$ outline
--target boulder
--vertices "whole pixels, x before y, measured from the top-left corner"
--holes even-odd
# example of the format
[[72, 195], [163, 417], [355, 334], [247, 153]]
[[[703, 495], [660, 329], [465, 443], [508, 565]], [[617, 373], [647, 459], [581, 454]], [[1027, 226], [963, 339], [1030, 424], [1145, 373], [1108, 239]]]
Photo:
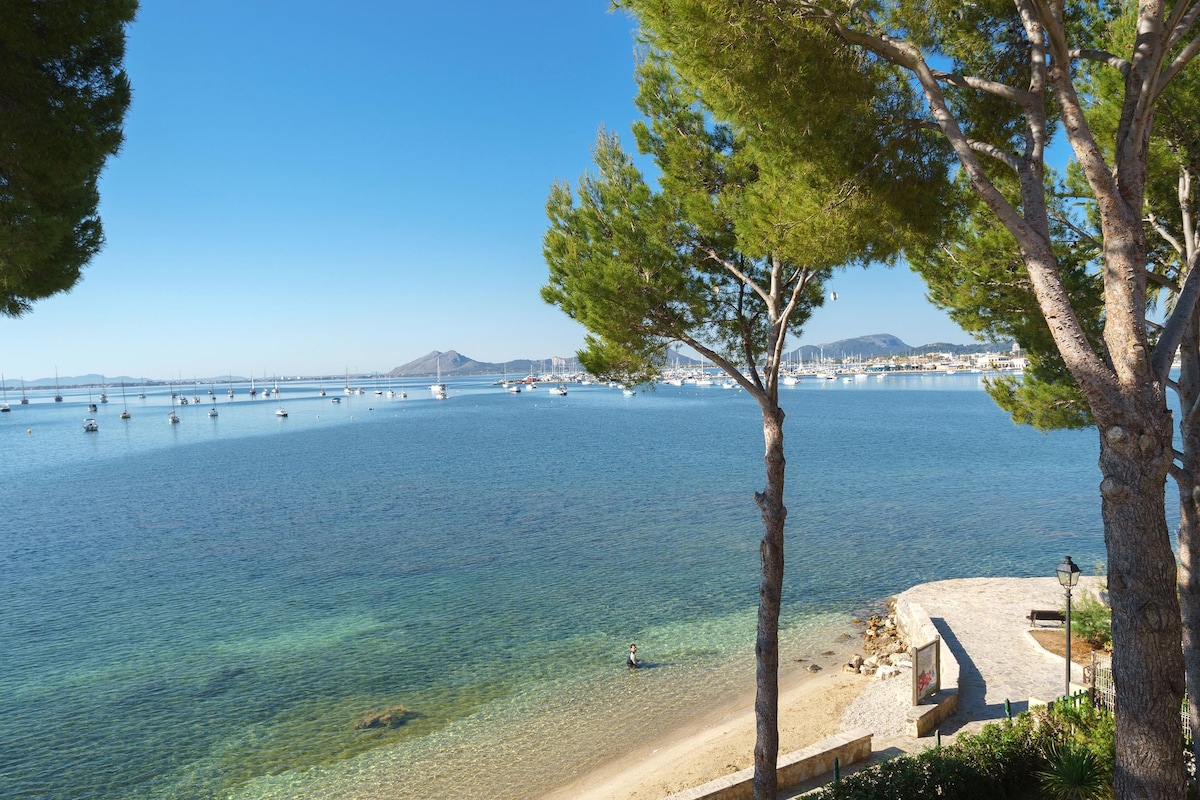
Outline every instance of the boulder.
[[397, 727], [405, 723], [414, 713], [402, 705], [396, 705], [383, 710], [371, 710], [361, 717], [355, 724], [355, 729], [363, 729], [387, 727]]

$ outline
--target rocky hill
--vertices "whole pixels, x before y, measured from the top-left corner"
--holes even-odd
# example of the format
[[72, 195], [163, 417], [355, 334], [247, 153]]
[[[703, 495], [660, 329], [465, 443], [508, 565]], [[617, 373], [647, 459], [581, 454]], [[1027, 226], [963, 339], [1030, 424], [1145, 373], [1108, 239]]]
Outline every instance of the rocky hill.
[[540, 372], [547, 369], [561, 370], [564, 363], [563, 358], [554, 358], [541, 360], [519, 359], [504, 363], [478, 362], [453, 350], [432, 352], [391, 370], [387, 375], [391, 377], [435, 376], [440, 366], [441, 377], [460, 375], [501, 375], [507, 372], [508, 376], [515, 379], [523, 378], [532, 372]]
[[877, 334], [848, 339], [817, 345], [807, 345], [796, 349], [789, 354], [791, 359], [812, 362], [822, 358], [835, 361], [853, 358], [867, 359], [893, 356], [918, 355], [929, 353], [947, 353], [959, 355], [988, 352], [1006, 352], [1011, 349], [1013, 342], [999, 342], [963, 344], [931, 343], [914, 347], [890, 334]]

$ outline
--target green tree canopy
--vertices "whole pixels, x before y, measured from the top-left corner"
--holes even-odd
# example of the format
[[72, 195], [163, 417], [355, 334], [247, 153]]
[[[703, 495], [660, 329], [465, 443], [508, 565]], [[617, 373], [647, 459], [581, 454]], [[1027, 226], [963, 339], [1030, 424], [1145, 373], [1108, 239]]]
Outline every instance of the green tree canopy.
[[[550, 223], [543, 240], [550, 276], [542, 294], [590, 331], [580, 360], [590, 372], [638, 383], [652, 379], [661, 369], [668, 344], [686, 343], [732, 376], [761, 406], [765, 446], [766, 488], [754, 496], [763, 518], [762, 567], [759, 596], [754, 797], [775, 798], [778, 743], [778, 630], [783, 578], [784, 491], [783, 412], [778, 403], [779, 373], [786, 341], [823, 302], [824, 283], [834, 269], [871, 260], [895, 260], [905, 247], [931, 248], [951, 217], [945, 205], [923, 202], [947, 181], [943, 147], [918, 126], [898, 126], [882, 136], [866, 126], [841, 130], [839, 147], [826, 147], [831, 159], [813, 163], [796, 160], [786, 146], [758, 146], [760, 128], [774, 126], [796, 137], [827, 142], [819, 132], [799, 133], [765, 112], [761, 123], [732, 125], [720, 121], [701, 94], [679, 76], [660, 52], [652, 50], [639, 68], [638, 106], [646, 117], [633, 131], [641, 154], [651, 159], [658, 173], [652, 185], [614, 135], [601, 130], [594, 149], [595, 173], [553, 187], [547, 206]], [[843, 85], [830, 94], [841, 102], [858, 102], [875, 90], [852, 52], [844, 47], [835, 60]]]
[[[1195, 335], [1200, 270], [1178, 271], [1177, 297], [1161, 328], [1147, 319], [1147, 309], [1164, 274], [1154, 265], [1162, 247], [1148, 241], [1144, 214], [1166, 190], [1156, 188], [1155, 122], [1179, 102], [1173, 89], [1192, 72], [1200, 44], [1200, 1], [1103, 3], [1090, 0], [882, 0], [866, 3], [855, 0], [624, 0], [682, 75], [734, 124], [751, 125], [754, 106], [803, 108], [795, 125], [814, 130], [895, 129], [901, 115], [943, 136], [958, 162], [958, 178], [975, 199], [965, 206], [965, 223], [944, 255], [924, 260], [934, 269], [935, 296], [963, 308], [962, 318], [1017, 329], [1040, 358], [1036, 386], [1049, 394], [1010, 395], [1005, 402], [1033, 410], [1027, 420], [1043, 426], [1082, 423], [1084, 408], [1099, 430], [1101, 497], [1113, 614], [1114, 671], [1118, 688], [1116, 793], [1119, 798], [1182, 798], [1183, 774], [1178, 725], [1183, 669], [1176, 563], [1162, 503], [1166, 476], [1189, 468], [1176, 462], [1171, 414], [1166, 401], [1172, 359], [1180, 343]], [[824, 65], [835, 75], [845, 46], [857, 53], [868, 72], [889, 78], [870, 82], [880, 94], [847, 107], [822, 103]], [[1058, 130], [1070, 145], [1076, 162], [1077, 190], [1094, 211], [1089, 232], [1063, 213], [1046, 155]], [[825, 162], [828, 147], [796, 148], [794, 134], [765, 127], [759, 133], [800, 160]], [[987, 301], [968, 306], [948, 282], [958, 280], [986, 291]], [[908, 116], [913, 89], [923, 97], [920, 108]], [[958, 188], [942, 194], [945, 203], [962, 203]], [[763, 64], [803, 67], [770, 72]], [[1008, 317], [1004, 322], [983, 319], [994, 312]]]
[[97, 184], [106, 160], [121, 147], [123, 119], [132, 97], [124, 68], [125, 28], [136, 16], [137, 0], [55, 0], [9, 0], [0, 14], [0, 313], [15, 317], [29, 311], [33, 302], [75, 286], [83, 268], [103, 245]]

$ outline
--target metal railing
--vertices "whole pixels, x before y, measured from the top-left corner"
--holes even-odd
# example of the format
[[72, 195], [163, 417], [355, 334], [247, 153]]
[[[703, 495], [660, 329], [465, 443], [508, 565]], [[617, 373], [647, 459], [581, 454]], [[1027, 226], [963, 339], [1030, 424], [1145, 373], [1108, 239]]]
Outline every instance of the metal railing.
[[[1091, 656], [1091, 665], [1085, 669], [1085, 682], [1090, 684], [1092, 701], [1095, 706], [1104, 708], [1111, 712], [1115, 712], [1116, 702], [1116, 695], [1110, 656], [1101, 656], [1094, 652]], [[1190, 748], [1192, 741], [1192, 734], [1188, 711], [1188, 698], [1186, 690], [1180, 710], [1181, 724], [1185, 740]]]

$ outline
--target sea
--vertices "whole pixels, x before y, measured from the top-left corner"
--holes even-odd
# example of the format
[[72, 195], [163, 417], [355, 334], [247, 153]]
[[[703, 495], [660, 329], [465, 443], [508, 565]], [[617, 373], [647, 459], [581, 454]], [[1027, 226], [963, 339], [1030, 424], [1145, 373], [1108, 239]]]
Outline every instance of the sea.
[[[173, 410], [168, 388], [108, 388], [108, 403], [88, 412], [100, 390], [34, 391], [0, 421], [0, 797], [84, 800], [261, 800], [265, 798], [527, 798], [568, 782], [752, 688], [761, 518], [753, 497], [765, 482], [760, 408], [746, 392], [719, 387], [662, 385], [630, 396], [604, 385], [570, 384], [566, 397], [537, 390], [508, 394], [489, 377], [447, 378], [449, 398], [435, 401], [426, 382], [362, 383], [366, 394], [344, 395], [343, 381], [281, 383], [279, 398], [251, 400], [246, 385], [183, 385], [199, 401]], [[1104, 569], [1095, 430], [1042, 433], [1015, 425], [987, 396], [979, 373], [809, 380], [784, 389], [788, 517], [781, 649], [792, 667], [855, 630], [854, 619], [918, 582], [970, 576], [1049, 576], [1068, 553], [1088, 572]], [[630, 672], [624, 656], [634, 641], [645, 667]], [[372, 712], [390, 712], [390, 725], [363, 728]], [[84, 417], [95, 417], [99, 431], [84, 432]]]

